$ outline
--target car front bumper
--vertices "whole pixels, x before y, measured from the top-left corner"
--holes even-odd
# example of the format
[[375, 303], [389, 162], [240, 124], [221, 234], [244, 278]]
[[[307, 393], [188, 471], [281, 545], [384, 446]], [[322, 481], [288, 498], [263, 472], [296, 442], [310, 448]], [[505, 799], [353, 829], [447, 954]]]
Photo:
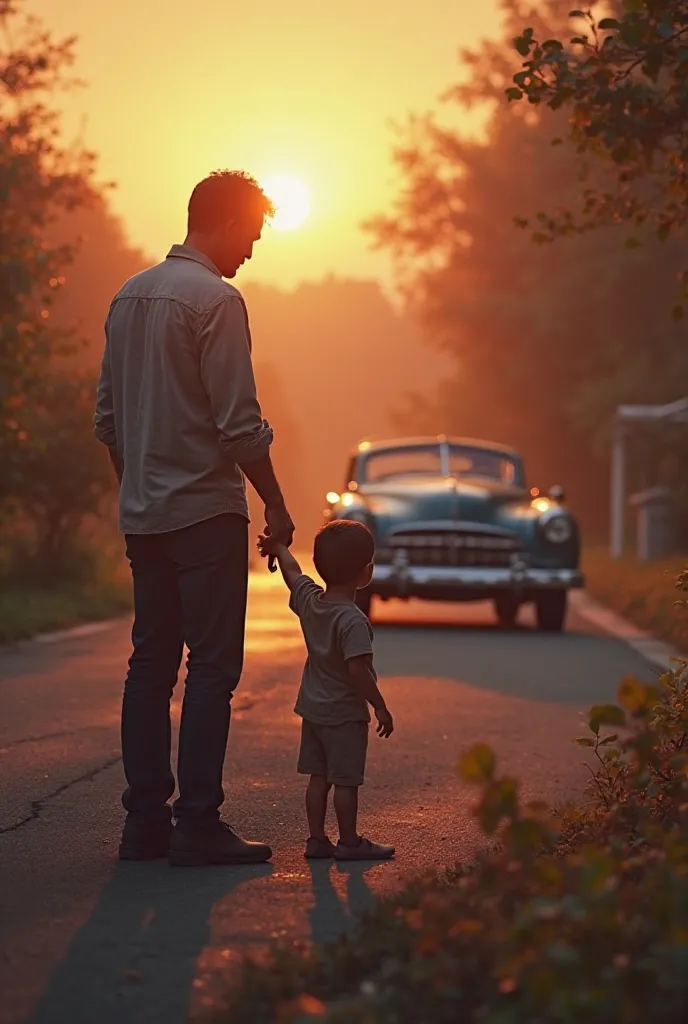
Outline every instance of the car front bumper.
[[493, 592], [515, 591], [525, 593], [577, 588], [584, 587], [584, 576], [578, 569], [533, 568], [522, 565], [502, 568], [482, 567], [413, 566], [393, 565], [375, 565], [371, 587], [372, 592], [383, 597], [433, 597], [451, 599], [469, 599], [476, 597], [488, 596]]

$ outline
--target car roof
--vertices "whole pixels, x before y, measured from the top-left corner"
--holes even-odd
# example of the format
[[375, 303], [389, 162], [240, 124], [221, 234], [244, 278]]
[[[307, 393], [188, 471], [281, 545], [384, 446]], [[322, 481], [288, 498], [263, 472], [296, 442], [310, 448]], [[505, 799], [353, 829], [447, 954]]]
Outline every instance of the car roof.
[[443, 442], [454, 445], [501, 452], [516, 457], [520, 457], [520, 453], [512, 447], [497, 442], [471, 438], [446, 435], [428, 435], [382, 440], [362, 440], [351, 454], [366, 454], [387, 449], [409, 447], [425, 445], [437, 445]]

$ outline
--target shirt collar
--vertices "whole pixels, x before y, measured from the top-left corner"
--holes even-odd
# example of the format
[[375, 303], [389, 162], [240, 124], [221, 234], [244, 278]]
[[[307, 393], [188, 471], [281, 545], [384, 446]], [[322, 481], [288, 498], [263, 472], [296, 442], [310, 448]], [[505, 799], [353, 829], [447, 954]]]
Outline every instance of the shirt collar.
[[196, 249], [188, 245], [182, 244], [174, 244], [167, 255], [167, 258], [178, 258], [190, 260], [198, 263], [202, 265], [219, 277], [222, 277], [221, 273], [213, 262], [205, 255]]

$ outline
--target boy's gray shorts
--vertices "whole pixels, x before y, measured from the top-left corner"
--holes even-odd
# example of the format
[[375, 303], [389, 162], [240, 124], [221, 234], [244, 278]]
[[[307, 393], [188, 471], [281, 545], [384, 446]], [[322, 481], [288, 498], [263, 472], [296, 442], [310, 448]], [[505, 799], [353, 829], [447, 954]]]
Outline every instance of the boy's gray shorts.
[[362, 786], [364, 779], [368, 739], [368, 721], [353, 721], [335, 725], [321, 725], [302, 719], [301, 742], [297, 770], [299, 774], [324, 776], [330, 784], [354, 787]]

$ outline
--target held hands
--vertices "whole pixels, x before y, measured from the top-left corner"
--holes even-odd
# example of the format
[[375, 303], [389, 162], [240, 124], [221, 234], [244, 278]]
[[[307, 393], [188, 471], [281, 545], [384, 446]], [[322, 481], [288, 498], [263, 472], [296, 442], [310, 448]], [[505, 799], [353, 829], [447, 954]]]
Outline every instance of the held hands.
[[283, 502], [265, 505], [265, 524], [264, 537], [277, 544], [282, 544], [288, 548], [292, 545], [295, 526]]
[[258, 537], [257, 546], [261, 557], [276, 557], [277, 554], [280, 547], [285, 547], [285, 545], [269, 536], [262, 534]]
[[259, 539], [258, 546], [262, 557], [268, 557], [268, 567], [272, 573], [276, 570], [274, 547], [282, 546], [289, 548], [293, 542], [294, 524], [283, 502], [279, 502], [265, 505], [265, 518], [266, 522], [264, 534]]
[[382, 738], [388, 738], [394, 730], [394, 725], [392, 716], [386, 707], [374, 709], [378, 725], [376, 730], [378, 735]]

